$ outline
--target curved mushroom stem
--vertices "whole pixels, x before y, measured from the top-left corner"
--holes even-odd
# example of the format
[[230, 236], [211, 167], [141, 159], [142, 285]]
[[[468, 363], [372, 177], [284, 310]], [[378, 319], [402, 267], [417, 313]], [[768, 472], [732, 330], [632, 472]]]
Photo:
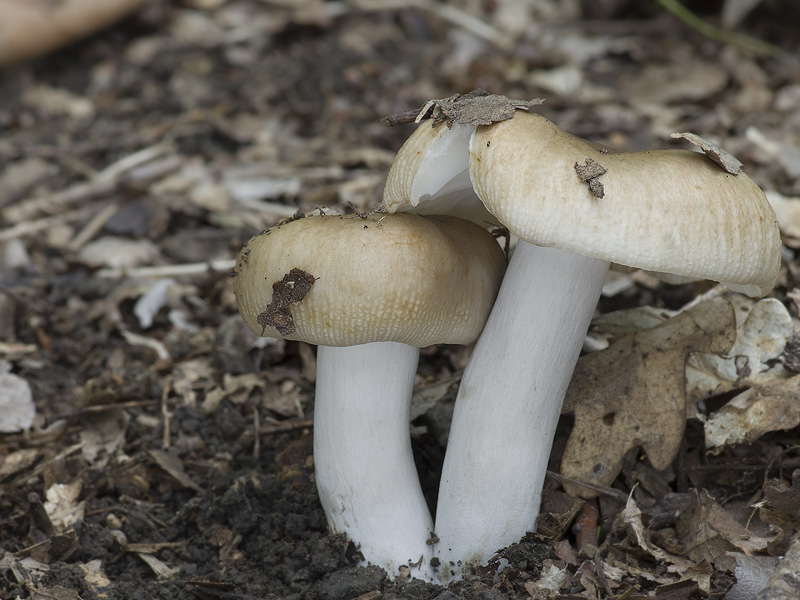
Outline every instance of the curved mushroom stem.
[[374, 342], [354, 347], [318, 347], [316, 395], [314, 418], [314, 457], [317, 489], [332, 532], [344, 533], [359, 546], [365, 561], [384, 568], [391, 578], [398, 576], [400, 566], [410, 566], [410, 576], [432, 581], [432, 546], [426, 543], [433, 530], [433, 523], [422, 492], [413, 458], [409, 433], [409, 410], [419, 353], [418, 348], [396, 342]]
[[563, 400], [610, 263], [552, 248], [539, 247], [520, 241], [513, 255], [496, 302], [464, 374], [457, 397], [443, 469], [436, 516], [437, 556], [440, 560], [439, 582], [469, 574], [471, 568], [485, 563], [499, 550], [521, 539], [527, 531], [534, 531], [551, 447]]

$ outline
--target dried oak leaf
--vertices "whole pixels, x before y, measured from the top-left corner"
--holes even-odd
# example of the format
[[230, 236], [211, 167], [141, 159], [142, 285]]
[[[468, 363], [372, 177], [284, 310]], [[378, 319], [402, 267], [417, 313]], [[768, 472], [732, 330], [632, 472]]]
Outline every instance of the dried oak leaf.
[[[729, 351], [735, 340], [735, 319], [732, 305], [725, 298], [716, 298], [699, 304], [656, 327], [621, 338], [605, 350], [588, 355], [579, 361], [565, 399], [565, 410], [574, 412], [575, 424], [562, 459], [561, 471], [565, 476], [598, 486], [609, 486], [621, 470], [625, 453], [634, 446], [642, 447], [654, 468], [661, 470], [669, 465], [678, 451], [683, 434], [686, 416], [685, 366], [688, 355], [694, 352], [723, 354]], [[563, 487], [570, 494], [590, 497], [597, 494], [580, 486], [564, 482]]]
[[683, 510], [676, 524], [676, 532], [685, 549], [685, 556], [697, 562], [707, 561], [718, 569], [732, 572], [735, 568], [736, 560], [730, 554], [736, 550], [751, 554], [765, 551], [773, 539], [763, 537], [739, 523], [729, 511], [715, 500], [706, 490], [693, 492], [691, 505]]

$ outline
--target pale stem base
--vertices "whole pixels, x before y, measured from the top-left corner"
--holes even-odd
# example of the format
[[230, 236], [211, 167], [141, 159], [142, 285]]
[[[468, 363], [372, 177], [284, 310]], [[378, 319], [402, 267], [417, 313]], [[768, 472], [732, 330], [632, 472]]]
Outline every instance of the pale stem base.
[[460, 577], [472, 567], [484, 564], [499, 550], [519, 540], [528, 531], [534, 530], [552, 442], [564, 397], [610, 263], [551, 248], [542, 248], [520, 241], [511, 260], [494, 308], [466, 369], [458, 393], [443, 470], [436, 516], [436, 555], [440, 559], [439, 576], [441, 582]]
[[379, 342], [349, 347], [318, 347], [317, 377], [314, 419], [314, 456], [317, 488], [331, 531], [346, 535], [358, 545], [367, 562], [384, 568], [392, 579], [398, 575], [400, 567], [420, 563], [410, 571], [411, 576], [431, 581], [432, 546], [426, 543], [433, 529], [433, 523], [422, 493], [412, 454], [409, 432], [409, 410], [419, 353], [419, 348], [393, 342]]

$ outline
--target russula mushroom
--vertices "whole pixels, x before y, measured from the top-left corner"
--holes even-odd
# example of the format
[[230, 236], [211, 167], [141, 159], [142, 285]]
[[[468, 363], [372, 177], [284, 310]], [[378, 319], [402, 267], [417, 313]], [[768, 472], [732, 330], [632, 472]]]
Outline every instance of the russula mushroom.
[[470, 222], [449, 216], [426, 218], [409, 214], [397, 215], [375, 214], [359, 216], [319, 216], [302, 218], [275, 227], [252, 238], [240, 254], [234, 273], [234, 289], [240, 313], [254, 334], [318, 344], [314, 429], [314, 460], [318, 492], [331, 530], [345, 534], [357, 544], [367, 562], [383, 567], [393, 578], [407, 565], [410, 575], [432, 581], [432, 519], [423, 497], [413, 459], [409, 435], [409, 410], [420, 347], [439, 343], [472, 344], [481, 331], [499, 287], [505, 267], [505, 256], [491, 234]]
[[388, 178], [383, 204], [388, 210], [469, 215], [479, 223], [496, 219], [519, 239], [496, 302], [463, 377], [456, 402], [436, 510], [437, 555], [442, 564], [441, 580], [462, 575], [535, 528], [544, 477], [561, 404], [610, 263], [725, 283], [735, 290], [760, 297], [773, 287], [780, 265], [780, 238], [775, 216], [762, 191], [747, 175], [727, 173], [702, 154], [681, 150], [625, 152], [599, 146], [568, 134], [537, 113], [517, 112], [514, 118], [482, 127], [421, 124], [399, 152]]

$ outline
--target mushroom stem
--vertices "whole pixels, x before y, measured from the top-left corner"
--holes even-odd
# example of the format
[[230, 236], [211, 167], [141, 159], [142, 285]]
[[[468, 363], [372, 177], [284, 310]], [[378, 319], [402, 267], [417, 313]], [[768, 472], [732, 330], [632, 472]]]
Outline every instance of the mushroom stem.
[[314, 457], [317, 488], [331, 531], [345, 534], [359, 546], [365, 561], [384, 568], [391, 578], [398, 576], [400, 566], [410, 566], [410, 575], [431, 582], [432, 546], [426, 543], [433, 530], [433, 523], [421, 489], [413, 458], [409, 433], [409, 410], [419, 353], [419, 348], [396, 342], [375, 342], [348, 347], [318, 346], [317, 377], [314, 419]]
[[562, 403], [610, 263], [557, 249], [540, 247], [520, 241], [513, 255], [492, 312], [465, 371], [457, 397], [443, 469], [436, 516], [436, 533], [440, 541], [434, 550], [441, 562], [439, 582], [469, 574], [471, 568], [485, 563], [499, 550], [519, 540], [528, 531], [534, 531], [551, 447]]

